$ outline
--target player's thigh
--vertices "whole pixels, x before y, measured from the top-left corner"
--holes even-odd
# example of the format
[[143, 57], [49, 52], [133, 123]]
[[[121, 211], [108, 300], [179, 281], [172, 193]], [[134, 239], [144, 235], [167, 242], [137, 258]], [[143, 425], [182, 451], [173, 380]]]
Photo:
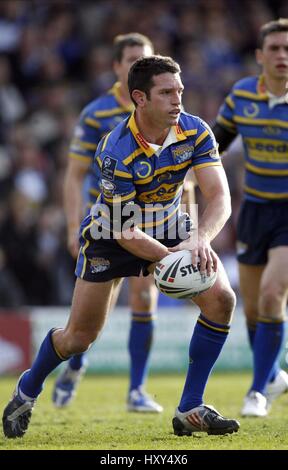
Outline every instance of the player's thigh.
[[235, 295], [232, 289], [224, 268], [220, 260], [218, 258], [218, 263], [217, 278], [214, 285], [207, 291], [193, 298], [193, 302], [198, 305], [202, 312], [209, 320], [221, 323], [228, 323], [235, 307]]
[[80, 331], [89, 335], [92, 339], [96, 337], [98, 332], [102, 329], [109, 309], [113, 288], [114, 280], [98, 283], [89, 282], [79, 278], [77, 278], [74, 291], [70, 317], [66, 329], [70, 334]]
[[251, 265], [240, 263], [238, 263], [239, 273], [239, 281], [240, 291], [243, 303], [244, 311], [248, 321], [253, 322], [257, 322], [258, 312], [258, 306], [261, 278], [265, 268], [265, 265]]
[[156, 288], [153, 275], [150, 274], [149, 276], [129, 277], [129, 301], [132, 311], [137, 312], [150, 312], [155, 311], [157, 304], [158, 297], [159, 293], [157, 288]]
[[120, 278], [116, 280], [115, 279], [109, 307], [109, 312], [113, 311], [117, 302], [122, 285], [123, 281], [123, 278]]

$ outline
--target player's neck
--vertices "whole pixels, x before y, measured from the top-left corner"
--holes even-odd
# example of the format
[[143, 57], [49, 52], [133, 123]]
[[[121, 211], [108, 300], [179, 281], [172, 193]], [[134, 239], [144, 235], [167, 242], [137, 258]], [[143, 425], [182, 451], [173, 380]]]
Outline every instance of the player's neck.
[[288, 91], [287, 84], [287, 78], [281, 80], [273, 79], [273, 78], [266, 75], [264, 75], [265, 86], [270, 93], [276, 96], [281, 96], [285, 95]]
[[128, 88], [120, 82], [119, 92], [121, 99], [121, 100], [125, 105], [129, 105], [131, 104], [131, 100]]
[[138, 128], [140, 132], [147, 142], [154, 144], [161, 145], [162, 145], [166, 138], [170, 130], [170, 127], [165, 129], [162, 128], [158, 128], [153, 122], [153, 124], [145, 118], [146, 117], [140, 114], [141, 113], [136, 113], [135, 118]]

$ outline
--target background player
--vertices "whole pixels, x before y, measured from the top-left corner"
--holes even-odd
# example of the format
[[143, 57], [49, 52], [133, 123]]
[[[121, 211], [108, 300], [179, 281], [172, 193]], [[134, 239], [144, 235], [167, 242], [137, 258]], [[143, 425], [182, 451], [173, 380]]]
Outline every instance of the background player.
[[256, 52], [256, 59], [262, 70], [260, 77], [248, 77], [237, 82], [223, 104], [213, 130], [219, 145], [220, 152], [224, 151], [238, 133], [242, 136], [245, 155], [245, 171], [244, 200], [239, 218], [237, 232], [237, 247], [241, 289], [250, 343], [253, 353], [254, 373], [252, 385], [244, 401], [242, 416], [266, 416], [271, 401], [288, 389], [288, 374], [279, 367], [278, 358], [284, 336], [284, 323], [287, 303], [288, 273], [288, 147], [288, 19], [280, 19], [266, 24], [260, 29], [259, 48]]

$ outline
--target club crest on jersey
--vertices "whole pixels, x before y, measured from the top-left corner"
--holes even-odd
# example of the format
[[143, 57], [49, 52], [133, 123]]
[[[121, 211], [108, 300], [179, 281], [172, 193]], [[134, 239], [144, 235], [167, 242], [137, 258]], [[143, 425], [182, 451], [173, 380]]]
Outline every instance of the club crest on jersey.
[[117, 160], [108, 156], [105, 156], [105, 157], [102, 164], [102, 176], [107, 179], [109, 180], [113, 180], [117, 164]]
[[107, 270], [110, 268], [110, 261], [104, 258], [99, 257], [96, 257], [89, 259], [90, 266], [90, 270], [92, 274], [94, 274], [106, 271]]
[[244, 106], [243, 112], [245, 116], [251, 118], [256, 117], [259, 113], [259, 106], [255, 103], [251, 103], [246, 106]]
[[147, 177], [151, 174], [152, 170], [151, 164], [145, 161], [141, 161], [137, 169], [136, 174], [138, 178], [143, 179]]
[[186, 144], [182, 144], [184, 145], [180, 145], [172, 149], [172, 153], [174, 158], [177, 163], [181, 163], [184, 162], [188, 160], [192, 157], [194, 150], [194, 146], [192, 145]]

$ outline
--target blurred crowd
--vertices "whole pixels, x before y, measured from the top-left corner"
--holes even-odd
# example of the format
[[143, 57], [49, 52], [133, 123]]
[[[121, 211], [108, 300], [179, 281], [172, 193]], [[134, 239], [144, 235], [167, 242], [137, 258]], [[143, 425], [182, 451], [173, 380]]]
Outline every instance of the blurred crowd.
[[[74, 280], [74, 262], [67, 253], [65, 225], [62, 203], [62, 189], [69, 142], [80, 110], [87, 103], [109, 88], [115, 80], [111, 65], [111, 45], [115, 34], [137, 31], [150, 37], [154, 43], [156, 52], [171, 56], [181, 64], [185, 88], [184, 105], [187, 111], [200, 116], [212, 125], [221, 102], [235, 81], [244, 76], [258, 73], [254, 58], [258, 28], [264, 23], [279, 16], [288, 17], [288, 0], [168, 0], [139, 1], [119, 0], [88, 1], [68, 0], [1, 0], [0, 5], [0, 307], [17, 307], [21, 305], [65, 305], [70, 303]], [[233, 199], [234, 216], [215, 242], [215, 249], [223, 256], [234, 255], [234, 224], [241, 198], [242, 169], [241, 160], [241, 145], [236, 142], [229, 156], [224, 159]]]

